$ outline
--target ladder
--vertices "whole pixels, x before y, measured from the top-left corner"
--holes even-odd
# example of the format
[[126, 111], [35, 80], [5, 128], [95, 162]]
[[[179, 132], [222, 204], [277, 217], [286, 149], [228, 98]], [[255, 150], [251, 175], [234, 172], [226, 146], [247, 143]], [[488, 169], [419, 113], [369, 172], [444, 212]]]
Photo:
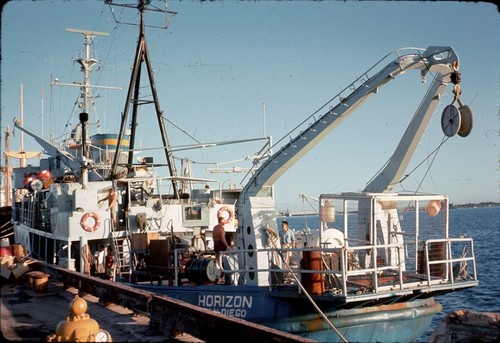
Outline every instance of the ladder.
[[[119, 231], [111, 224], [111, 232], [113, 248], [116, 264], [116, 273], [113, 275], [121, 280], [128, 280], [130, 283], [132, 275], [131, 269], [133, 269], [137, 263], [135, 256], [131, 254], [131, 250], [130, 231], [127, 220], [125, 226], [125, 231]], [[120, 234], [124, 232], [124, 235]]]

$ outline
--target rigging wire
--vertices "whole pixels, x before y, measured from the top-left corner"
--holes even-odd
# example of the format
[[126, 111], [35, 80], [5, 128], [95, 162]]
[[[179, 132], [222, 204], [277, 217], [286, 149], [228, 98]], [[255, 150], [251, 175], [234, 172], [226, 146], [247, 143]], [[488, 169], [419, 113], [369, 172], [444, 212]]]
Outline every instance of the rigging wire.
[[435, 159], [437, 156], [437, 154], [444, 143], [446, 143], [449, 138], [450, 137], [444, 136], [443, 139], [439, 145], [430, 153], [414, 168], [406, 174], [403, 177], [398, 183], [400, 184], [406, 179], [415, 171], [426, 161], [432, 156], [433, 156], [432, 160], [427, 169], [415, 192], [415, 194], [417, 193], [421, 186], [425, 178], [433, 164]]
[[[430, 164], [418, 186], [414, 193], [417, 193], [421, 187], [426, 177], [429, 172], [433, 162], [437, 155], [437, 153], [442, 145], [446, 142], [449, 137], [445, 137], [435, 150], [430, 153], [427, 157], [412, 170], [408, 173], [403, 176], [402, 179], [397, 182], [397, 184], [400, 184], [407, 178], [427, 160], [434, 154], [434, 156]], [[420, 52], [419, 52], [420, 60], [423, 64], [425, 68], [425, 74], [422, 70], [422, 82], [425, 82], [425, 75], [430, 74], [432, 78], [436, 81], [437, 80], [447, 85], [450, 83], [437, 78], [436, 75], [431, 72], [429, 65]], [[367, 183], [367, 185], [375, 179], [390, 162], [390, 157], [375, 174]], [[444, 52], [439, 52], [440, 55]], [[414, 116], [411, 121], [413, 122]], [[450, 73], [446, 74], [449, 75]]]
[[202, 142], [197, 139], [193, 136], [189, 134], [189, 133], [167, 118], [162, 114], [161, 117], [163, 119], [170, 124], [176, 128], [180, 131], [185, 134], [190, 138], [194, 140], [196, 143], [201, 144]]
[[[427, 160], [432, 156], [434, 156], [433, 157], [425, 173], [422, 178], [417, 187], [413, 192], [413, 194], [417, 194], [423, 183], [432, 166], [437, 155], [440, 149], [443, 145], [450, 137], [444, 136], [443, 139], [439, 145], [425, 158], [413, 169], [408, 173], [403, 176], [403, 177], [398, 183], [401, 187], [403, 191], [407, 190], [402, 186], [402, 182], [407, 178]], [[410, 201], [407, 205], [402, 211], [404, 213], [411, 208], [411, 206], [415, 203], [414, 201]]]
[[437, 148], [423, 161], [417, 166], [414, 170], [419, 166], [432, 155], [433, 155], [432, 159], [425, 172], [422, 178], [422, 179], [418, 185], [417, 189], [415, 190], [415, 194], [418, 192], [421, 187], [433, 164], [436, 158], [439, 151], [443, 144], [447, 141], [449, 137], [445, 136], [444, 135], [443, 139]]

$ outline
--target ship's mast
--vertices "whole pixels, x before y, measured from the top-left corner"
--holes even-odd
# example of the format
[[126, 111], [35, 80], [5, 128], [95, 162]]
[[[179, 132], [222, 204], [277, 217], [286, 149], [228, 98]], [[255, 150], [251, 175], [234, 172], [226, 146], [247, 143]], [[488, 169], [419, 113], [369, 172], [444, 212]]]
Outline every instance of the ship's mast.
[[[10, 164], [10, 158], [14, 158], [19, 160], [19, 168], [26, 168], [27, 165], [26, 160], [30, 158], [39, 157], [41, 154], [41, 152], [28, 152], [24, 150], [24, 131], [21, 130], [20, 139], [20, 147], [19, 151], [10, 151], [10, 130], [8, 125], [5, 130], [5, 149], [4, 154], [5, 162], [4, 173], [5, 189], [6, 201], [8, 205], [11, 205], [11, 191], [12, 187], [11, 183], [12, 173], [12, 168]], [[22, 127], [24, 119], [24, 104], [23, 89], [23, 85], [21, 82], [20, 89], [20, 123]]]
[[[24, 150], [24, 133], [25, 132], [21, 131], [20, 138], [20, 151], [10, 151], [10, 147], [6, 146], [5, 155], [11, 158], [15, 158], [19, 160], [19, 167], [24, 168], [27, 166], [26, 161], [29, 158], [39, 157], [41, 154], [41, 152], [28, 152]], [[21, 82], [20, 87], [20, 121], [22, 127], [24, 118], [24, 102], [23, 89], [23, 85]]]
[[[89, 109], [89, 103], [93, 100], [92, 89], [93, 88], [121, 90], [121, 87], [101, 86], [91, 85], [90, 78], [95, 66], [99, 64], [99, 61], [91, 54], [91, 46], [95, 40], [95, 36], [109, 36], [109, 33], [105, 32], [92, 31], [70, 28], [65, 28], [67, 32], [84, 34], [84, 50], [83, 55], [74, 60], [81, 66], [81, 70], [83, 73], [83, 82], [65, 83], [61, 82], [57, 79], [52, 82], [52, 85], [75, 87], [80, 87], [79, 103], [79, 107], [81, 110], [79, 117], [81, 128], [81, 155], [83, 160], [90, 158], [90, 152], [87, 148], [88, 117]], [[83, 186], [85, 187], [88, 181], [88, 169], [85, 167], [81, 167], [81, 181]]]
[[[105, 32], [90, 31], [70, 28], [64, 29], [68, 32], [76, 33], [80, 33], [84, 35], [84, 43], [85, 51], [84, 56], [74, 60], [79, 63], [81, 66], [82, 71], [84, 75], [83, 84], [73, 84], [73, 86], [77, 85], [81, 88], [82, 96], [83, 100], [81, 101], [80, 106], [83, 112], [88, 113], [88, 105], [92, 97], [91, 88], [95, 88], [98, 86], [91, 86], [90, 81], [90, 76], [93, 71], [94, 66], [99, 63], [96, 58], [92, 58], [90, 50], [93, 40], [95, 36], [109, 36], [109, 33]], [[66, 85], [72, 85], [70, 84], [63, 84]], [[106, 88], [112, 88], [110, 87], [103, 87]], [[113, 89], [117, 89], [114, 86]]]
[[79, 103], [79, 107], [82, 113], [89, 113], [89, 104], [93, 99], [92, 88], [121, 90], [121, 87], [91, 85], [90, 78], [95, 66], [100, 63], [91, 53], [90, 49], [95, 39], [95, 36], [109, 36], [109, 33], [105, 32], [92, 31], [70, 28], [66, 28], [65, 31], [73, 33], [81, 33], [84, 37], [84, 51], [83, 55], [74, 60], [81, 66], [81, 70], [83, 74], [83, 82], [64, 83], [56, 79], [52, 82], [52, 85], [73, 87], [80, 87]]
[[[163, 112], [160, 106], [154, 80], [153, 70], [146, 41], [144, 15], [150, 1], [141, 0], [134, 7], [138, 10], [140, 15], [139, 34], [135, 58], [131, 75], [125, 106], [122, 115], [121, 124], [119, 133], [118, 142], [122, 141], [127, 123], [128, 113], [132, 104], [131, 133], [129, 144], [129, 152], [127, 166], [130, 171], [133, 163], [133, 151], [135, 147], [135, 141], [137, 122], [138, 109], [140, 105], [154, 103], [165, 154], [167, 160], [169, 171], [171, 176], [177, 176], [177, 172], [171, 147], [168, 138], [163, 118]], [[144, 62], [146, 65], [153, 101], [144, 100], [139, 98], [140, 94], [141, 70]], [[116, 150], [113, 161], [111, 177], [115, 177], [117, 173], [118, 161], [120, 154], [121, 144], [117, 144]], [[178, 186], [176, 180], [172, 180], [172, 185], [174, 196], [178, 198]], [[165, 10], [153, 9], [157, 11], [172, 15], [176, 13]], [[108, 5], [119, 5], [110, 1], [109, 0]], [[130, 5], [122, 5], [120, 6], [131, 7]]]
[[12, 197], [11, 190], [11, 182], [12, 172], [10, 164], [10, 158], [8, 154], [10, 150], [10, 130], [8, 125], [5, 129], [5, 149], [4, 156], [5, 160], [4, 173], [4, 178], [5, 206], [12, 206], [11, 195]]
[[[26, 158], [24, 148], [24, 134], [25, 133], [21, 132], [20, 137], [20, 149], [19, 153], [21, 154], [20, 161], [20, 167], [25, 168], [26, 166]], [[21, 125], [23, 125], [24, 117], [24, 108], [23, 89], [23, 85], [21, 82], [20, 89], [20, 109]]]

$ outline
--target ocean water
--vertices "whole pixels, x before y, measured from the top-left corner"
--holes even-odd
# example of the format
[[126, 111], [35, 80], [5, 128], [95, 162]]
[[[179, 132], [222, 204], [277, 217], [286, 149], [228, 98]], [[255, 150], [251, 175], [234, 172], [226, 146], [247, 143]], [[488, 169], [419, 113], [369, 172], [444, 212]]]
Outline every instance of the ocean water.
[[[500, 313], [500, 207], [478, 207], [476, 208], [459, 208], [450, 210], [450, 221], [449, 228], [451, 237], [457, 237], [464, 235], [474, 238], [474, 251], [476, 258], [476, 265], [479, 282], [478, 286], [468, 289], [454, 292], [439, 296], [435, 298], [443, 307], [443, 311], [435, 317], [427, 331], [417, 342], [421, 343], [426, 342], [429, 336], [442, 321], [446, 315], [452, 311], [459, 309], [492, 312]], [[286, 218], [289, 223], [290, 228], [299, 231], [306, 227], [313, 229], [318, 228], [319, 222], [318, 216], [295, 216]]]

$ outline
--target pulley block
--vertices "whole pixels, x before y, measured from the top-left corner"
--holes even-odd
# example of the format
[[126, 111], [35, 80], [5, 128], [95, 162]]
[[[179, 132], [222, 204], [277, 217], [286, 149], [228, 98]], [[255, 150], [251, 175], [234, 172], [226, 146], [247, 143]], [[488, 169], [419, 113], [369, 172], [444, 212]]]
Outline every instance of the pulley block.
[[459, 131], [461, 124], [461, 115], [459, 109], [457, 109], [455, 105], [451, 104], [446, 106], [442, 114], [441, 120], [441, 124], [443, 132], [447, 137], [451, 137], [455, 135]]

